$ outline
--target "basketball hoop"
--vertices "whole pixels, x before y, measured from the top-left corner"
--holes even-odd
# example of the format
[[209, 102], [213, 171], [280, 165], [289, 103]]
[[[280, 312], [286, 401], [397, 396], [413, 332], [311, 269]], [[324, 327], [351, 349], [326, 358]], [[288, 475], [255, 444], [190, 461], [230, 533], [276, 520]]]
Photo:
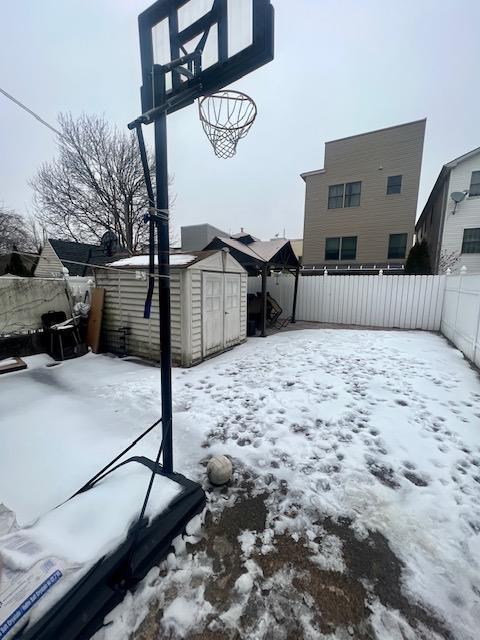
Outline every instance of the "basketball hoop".
[[246, 136], [256, 118], [257, 110], [255, 103], [250, 97], [238, 91], [226, 90], [199, 98], [199, 116], [204, 130], [213, 147], [217, 157], [226, 159], [235, 156], [237, 145], [240, 139]]

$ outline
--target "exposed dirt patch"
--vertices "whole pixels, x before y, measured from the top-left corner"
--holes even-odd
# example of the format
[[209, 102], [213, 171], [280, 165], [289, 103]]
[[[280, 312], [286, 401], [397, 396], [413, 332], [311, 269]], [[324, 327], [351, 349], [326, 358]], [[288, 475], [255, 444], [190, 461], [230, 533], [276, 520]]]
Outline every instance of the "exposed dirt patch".
[[328, 531], [338, 536], [343, 541], [343, 553], [348, 572], [353, 579], [359, 581], [367, 581], [371, 585], [372, 591], [384, 606], [400, 611], [414, 628], [424, 625], [438, 634], [446, 640], [455, 640], [449, 629], [430, 612], [416, 603], [411, 603], [403, 593], [401, 587], [402, 582], [401, 576], [404, 565], [390, 548], [387, 539], [378, 532], [370, 532], [366, 539], [359, 540], [351, 527], [351, 520], [345, 519], [335, 522], [330, 519], [325, 519], [321, 524]]
[[[367, 593], [361, 583], [340, 572], [321, 570], [310, 558], [311, 552], [306, 548], [304, 540], [295, 541], [289, 534], [276, 537], [274, 541], [275, 551], [265, 555], [257, 555], [253, 557], [262, 569], [265, 578], [272, 578], [276, 572], [288, 570], [292, 576], [291, 584], [293, 588], [292, 600], [296, 589], [295, 599], [303, 600], [306, 594], [313, 598], [316, 622], [323, 633], [331, 633], [339, 626], [354, 626], [359, 631], [358, 626], [365, 622], [370, 612], [366, 604]], [[364, 629], [357, 638], [370, 637], [363, 635]]]
[[[271, 550], [262, 552], [259, 537], [251, 557], [259, 569], [251, 591], [243, 596], [236, 591], [235, 582], [246, 570], [238, 536], [246, 530], [261, 534], [266, 528], [270, 494], [252, 495], [253, 483], [250, 479], [244, 483], [236, 502], [216, 515], [208, 513], [203, 531], [203, 538], [198, 544], [187, 547], [194, 557], [205, 553], [212, 561], [214, 573], [203, 581], [205, 598], [213, 607], [212, 613], [203, 621], [203, 628], [184, 634], [184, 640], [236, 640], [251, 637], [262, 620], [266, 627], [264, 640], [300, 640], [306, 636], [301, 621], [307, 619], [312, 629], [325, 634], [340, 633], [342, 637], [351, 637], [357, 640], [386, 640], [377, 637], [370, 624], [371, 603], [378, 600], [386, 607], [400, 612], [420, 640], [430, 638], [425, 629], [431, 630], [444, 640], [454, 640], [453, 634], [431, 613], [405, 596], [401, 590], [403, 565], [390, 548], [386, 539], [379, 532], [371, 532], [363, 539], [357, 538], [350, 520], [321, 519], [315, 523], [325, 533], [313, 541], [321, 546], [324, 536], [334, 536], [340, 540], [346, 570], [342, 572], [322, 569], [312, 558], [313, 554], [307, 538], [294, 539], [288, 532], [273, 537]], [[134, 640], [177, 640], [176, 636], [165, 633], [161, 626], [163, 612], [157, 605], [152, 606], [149, 614], [134, 636]], [[243, 598], [248, 598], [243, 603], [243, 613], [234, 627], [228, 626], [221, 617]], [[180, 594], [167, 593], [167, 603]], [[221, 495], [223, 490], [214, 490]]]

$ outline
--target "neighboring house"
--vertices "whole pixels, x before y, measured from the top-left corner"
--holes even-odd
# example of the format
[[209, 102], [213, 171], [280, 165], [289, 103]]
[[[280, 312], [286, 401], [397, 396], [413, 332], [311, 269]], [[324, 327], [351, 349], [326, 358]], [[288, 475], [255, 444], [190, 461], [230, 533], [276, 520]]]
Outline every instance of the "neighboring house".
[[412, 244], [416, 212], [426, 119], [328, 142], [325, 146], [324, 168], [301, 174], [306, 184], [303, 254], [303, 265], [307, 268], [366, 268], [387, 266], [401, 268]]
[[[443, 273], [448, 267], [455, 271], [465, 266], [469, 272], [480, 272], [480, 147], [455, 159], [443, 166], [415, 228], [417, 241], [426, 240], [429, 249], [430, 261], [433, 273]], [[465, 198], [456, 204], [451, 197], [452, 193], [464, 194]]]
[[228, 236], [228, 234], [221, 230], [209, 224], [205, 223], [205, 224], [182, 226], [181, 229], [181, 251], [201, 251], [215, 236]]
[[112, 261], [112, 256], [120, 257], [126, 254], [125, 250], [110, 251], [101, 245], [96, 245], [60, 240], [48, 239], [42, 248], [34, 274], [35, 277], [41, 277], [48, 278], [61, 276], [63, 273], [63, 267], [67, 268], [70, 276], [86, 276], [93, 273], [92, 269], [89, 265], [104, 265]]

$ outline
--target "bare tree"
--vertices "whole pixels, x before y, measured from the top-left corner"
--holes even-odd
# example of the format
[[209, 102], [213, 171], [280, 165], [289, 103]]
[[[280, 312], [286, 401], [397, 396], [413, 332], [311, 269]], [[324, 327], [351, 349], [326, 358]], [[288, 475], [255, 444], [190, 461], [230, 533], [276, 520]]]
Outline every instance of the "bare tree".
[[455, 251], [447, 252], [446, 250], [442, 250], [439, 259], [439, 273], [445, 273], [449, 269], [453, 269], [460, 260], [460, 256], [459, 252]]
[[30, 251], [36, 249], [35, 241], [29, 221], [19, 214], [12, 210], [7, 209], [4, 205], [0, 205], [0, 251], [9, 252], [14, 249], [22, 251]]
[[[136, 137], [133, 132], [121, 131], [108, 124], [104, 118], [93, 115], [83, 115], [75, 120], [71, 114], [60, 114], [59, 121], [62, 135], [59, 139], [59, 155], [53, 162], [44, 164], [31, 183], [34, 191], [35, 208], [40, 222], [51, 236], [76, 241], [97, 243], [106, 231], [113, 231], [117, 236], [120, 244], [131, 253], [136, 253], [148, 243], [148, 226], [143, 223], [143, 216], [148, 210], [148, 200]], [[153, 180], [154, 174], [152, 153], [147, 152]]]

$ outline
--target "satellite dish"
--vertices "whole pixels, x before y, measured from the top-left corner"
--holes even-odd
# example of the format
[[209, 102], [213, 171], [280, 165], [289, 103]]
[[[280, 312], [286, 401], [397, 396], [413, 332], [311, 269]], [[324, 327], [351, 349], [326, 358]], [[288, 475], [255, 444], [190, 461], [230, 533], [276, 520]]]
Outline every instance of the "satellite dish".
[[450, 195], [451, 199], [457, 204], [464, 200], [465, 196], [466, 198], [466, 193], [462, 192], [452, 192]]
[[100, 243], [105, 254], [111, 256], [116, 252], [118, 244], [117, 237], [113, 231], [109, 230], [110, 231], [105, 232], [102, 237]]

